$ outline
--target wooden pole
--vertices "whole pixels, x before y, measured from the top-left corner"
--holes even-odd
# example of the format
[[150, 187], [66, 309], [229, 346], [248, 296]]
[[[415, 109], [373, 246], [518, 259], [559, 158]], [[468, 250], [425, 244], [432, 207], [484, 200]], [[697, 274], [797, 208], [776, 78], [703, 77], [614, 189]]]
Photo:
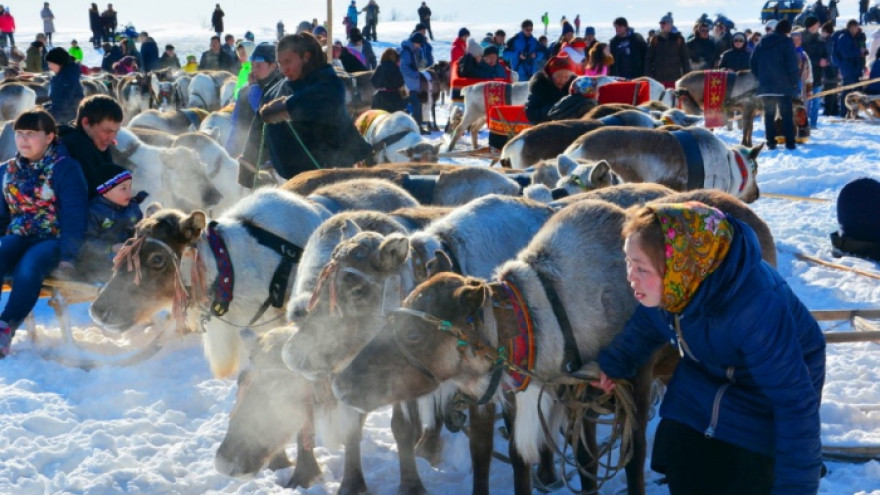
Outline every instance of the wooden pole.
[[827, 95], [839, 93], [846, 90], [864, 86], [877, 82], [880, 82], [880, 78], [873, 78], [844, 86], [838, 87], [824, 91], [809, 96], [805, 99], [808, 100], [826, 96]]
[[761, 198], [779, 199], [783, 199], [814, 202], [821, 203], [830, 202], [830, 200], [822, 198], [817, 198], [801, 196], [780, 193], [764, 192], [762, 191], [760, 194]]
[[847, 343], [871, 341], [880, 341], [880, 331], [874, 331], [862, 332], [857, 331], [853, 332], [826, 332], [825, 334], [826, 343]]
[[838, 270], [850, 272], [859, 275], [880, 280], [880, 274], [865, 271], [826, 261], [816, 257], [799, 253], [794, 253], [795, 257], [800, 260], [810, 262]]
[[811, 311], [812, 316], [818, 321], [827, 321], [850, 320], [857, 317], [861, 318], [872, 319], [880, 318], [880, 310], [876, 309], [851, 309], [849, 310], [817, 310]]
[[332, 0], [327, 0], [327, 19], [326, 23], [327, 33], [327, 40], [325, 49], [326, 53], [327, 62], [332, 63], [333, 57], [333, 27], [332, 29], [333, 21], [332, 22], [333, 17]]

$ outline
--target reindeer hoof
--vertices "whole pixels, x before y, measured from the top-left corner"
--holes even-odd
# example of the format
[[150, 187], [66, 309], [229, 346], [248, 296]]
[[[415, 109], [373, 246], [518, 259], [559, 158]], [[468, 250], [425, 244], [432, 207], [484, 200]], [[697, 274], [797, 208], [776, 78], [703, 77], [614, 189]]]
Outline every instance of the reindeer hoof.
[[367, 495], [370, 493], [362, 476], [358, 477], [358, 479], [352, 480], [348, 478], [344, 478], [337, 492], [337, 495]]

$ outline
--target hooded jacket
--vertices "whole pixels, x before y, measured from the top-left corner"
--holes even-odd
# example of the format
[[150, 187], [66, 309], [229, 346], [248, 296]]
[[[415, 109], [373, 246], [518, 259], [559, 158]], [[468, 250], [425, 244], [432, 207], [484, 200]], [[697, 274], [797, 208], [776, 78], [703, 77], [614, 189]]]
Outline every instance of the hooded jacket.
[[750, 61], [751, 54], [746, 50], [743, 43], [743, 47], [739, 48], [732, 48], [722, 53], [718, 67], [724, 69], [728, 69], [733, 71], [748, 70]]
[[406, 87], [409, 91], [420, 91], [421, 86], [420, 75], [419, 71], [424, 63], [423, 51], [416, 48], [408, 39], [401, 43], [400, 60], [400, 69], [403, 75]]
[[797, 59], [793, 43], [790, 38], [782, 34], [774, 32], [763, 37], [752, 54], [750, 61], [750, 69], [757, 78], [759, 83], [757, 96], [774, 95], [792, 96], [796, 94], [800, 78]]
[[[611, 378], [632, 377], [657, 349], [665, 343], [677, 344], [683, 357], [667, 389], [660, 411], [662, 417], [677, 421], [707, 435], [757, 453], [775, 458], [773, 495], [816, 494], [819, 485], [821, 458], [819, 408], [825, 373], [825, 339], [816, 321], [776, 271], [762, 261], [757, 237], [747, 225], [727, 216], [735, 231], [727, 254], [716, 270], [704, 279], [689, 302], [679, 314], [672, 314], [662, 309], [639, 306], [623, 330], [599, 355], [598, 361], [602, 370]], [[680, 338], [675, 329], [676, 318], [680, 326]]]

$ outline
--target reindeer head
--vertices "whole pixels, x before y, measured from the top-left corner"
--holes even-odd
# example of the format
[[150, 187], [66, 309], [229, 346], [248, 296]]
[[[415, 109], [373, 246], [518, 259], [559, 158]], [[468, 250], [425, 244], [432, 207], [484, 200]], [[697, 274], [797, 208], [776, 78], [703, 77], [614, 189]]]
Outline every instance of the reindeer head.
[[164, 209], [144, 219], [137, 225], [135, 236], [127, 242], [115, 261], [114, 272], [107, 284], [100, 292], [90, 308], [91, 317], [106, 329], [123, 331], [138, 323], [148, 322], [152, 314], [171, 305], [175, 296], [175, 285], [179, 276], [180, 260], [185, 247], [193, 244], [206, 226], [206, 217], [204, 212], [196, 210], [189, 216], [178, 210]]

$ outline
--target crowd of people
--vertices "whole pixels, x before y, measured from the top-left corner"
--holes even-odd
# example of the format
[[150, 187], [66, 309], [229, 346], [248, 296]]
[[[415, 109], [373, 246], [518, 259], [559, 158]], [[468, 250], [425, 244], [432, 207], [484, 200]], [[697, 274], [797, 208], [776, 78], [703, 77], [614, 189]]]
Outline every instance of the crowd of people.
[[[644, 207], [630, 216], [624, 228], [627, 277], [641, 306], [622, 332], [599, 356], [604, 375], [595, 385], [609, 391], [617, 378], [630, 378], [658, 346], [672, 340], [683, 358], [664, 398], [651, 467], [666, 474], [672, 493], [817, 493], [821, 468], [818, 413], [824, 376], [824, 340], [817, 324], [772, 267], [761, 261], [758, 240], [747, 225], [702, 204]], [[76, 55], [56, 46], [43, 59], [53, 73], [49, 111], [39, 107], [22, 113], [13, 123], [17, 155], [0, 167], [2, 190], [0, 197], [0, 276], [12, 275], [12, 290], [0, 317], [0, 358], [9, 354], [13, 334], [34, 306], [46, 276], [102, 278], [111, 270], [113, 256], [141, 216], [130, 173], [114, 164], [109, 149], [124, 119], [120, 105], [107, 95], [83, 98]], [[186, 60], [198, 70], [229, 70], [240, 75], [227, 151], [239, 159], [242, 185], [257, 186], [267, 175], [282, 180], [311, 169], [350, 166], [368, 157], [373, 150], [356, 129], [345, 105], [346, 91], [334, 63], [350, 71], [373, 68], [374, 107], [395, 111], [406, 107], [421, 124], [419, 71], [434, 64], [430, 10], [424, 2], [418, 10], [420, 21], [397, 49], [386, 48], [377, 64], [369, 39], [375, 40], [379, 9], [375, 0], [359, 11], [354, 0], [348, 12], [347, 44], [334, 43], [329, 53], [326, 29], [314, 20], [274, 43], [223, 36], [223, 11], [217, 3], [212, 18], [213, 38], [200, 61]], [[503, 77], [511, 70], [531, 87], [525, 113], [533, 123], [560, 117], [558, 103], [571, 95], [571, 86], [577, 75], [650, 76], [668, 85], [694, 68], [752, 69], [758, 79], [766, 115], [780, 114], [790, 121], [792, 100], [837, 82], [832, 70], [839, 70], [844, 85], [863, 76], [866, 52], [857, 20], [836, 32], [818, 18], [807, 18], [805, 31], [793, 33], [788, 20], [769, 25], [767, 33], [730, 33], [727, 26], [696, 24], [690, 41], [676, 29], [671, 12], [661, 17], [658, 30], [643, 38], [621, 17], [613, 21], [615, 36], [606, 43], [596, 39], [594, 27], [563, 21], [561, 38], [549, 45], [546, 36], [535, 38], [533, 21], [525, 19], [510, 40], [500, 28], [477, 43], [466, 27], [460, 30], [449, 57], [466, 77]], [[116, 15], [111, 6], [100, 16], [94, 3], [90, 11], [94, 40], [119, 57], [106, 70], [150, 70], [157, 67], [181, 67], [171, 44], [160, 57], [154, 40], [146, 33], [116, 39]], [[363, 32], [357, 27], [359, 13], [367, 14]], [[52, 22], [51, 10], [42, 19]]]

